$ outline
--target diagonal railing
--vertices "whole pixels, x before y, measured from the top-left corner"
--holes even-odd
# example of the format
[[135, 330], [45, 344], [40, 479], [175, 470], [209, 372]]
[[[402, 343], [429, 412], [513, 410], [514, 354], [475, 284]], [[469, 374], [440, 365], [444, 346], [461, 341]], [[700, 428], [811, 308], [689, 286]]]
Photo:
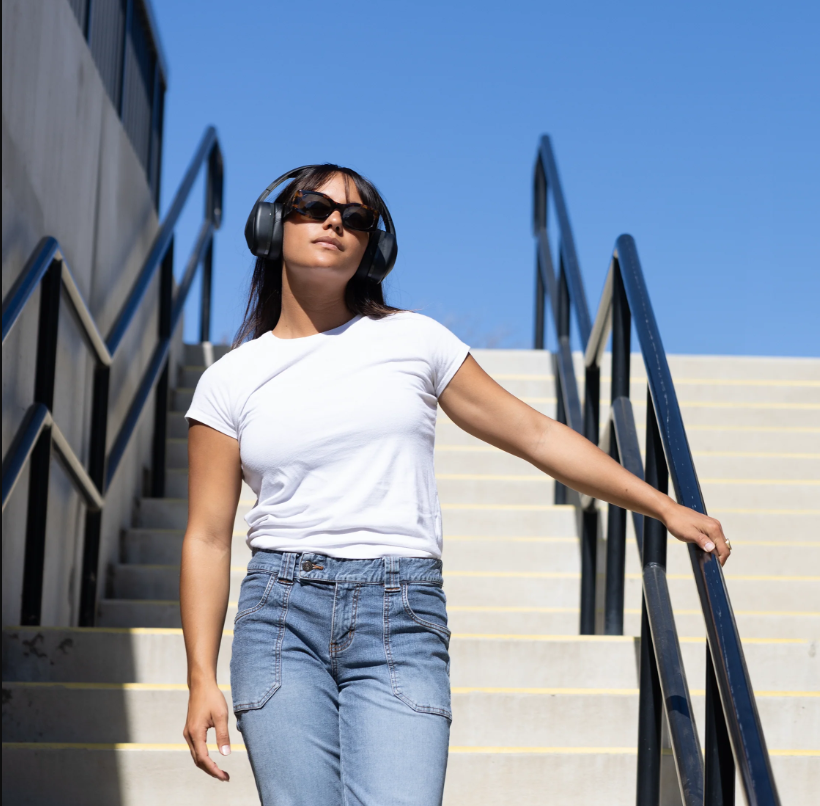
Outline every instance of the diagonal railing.
[[[558, 419], [600, 445], [625, 467], [665, 493], [670, 476], [678, 502], [705, 514], [706, 510], [674, 386], [634, 241], [628, 234], [617, 239], [596, 319], [590, 321], [566, 207], [549, 138], [542, 137], [535, 168], [534, 227], [537, 243], [535, 348], [544, 348], [545, 295], [549, 293], [556, 327], [555, 376], [558, 389]], [[685, 806], [727, 806], [734, 803], [736, 767], [749, 806], [777, 806], [780, 802], [726, 583], [717, 557], [690, 543], [689, 552], [707, 631], [705, 755], [701, 753], [666, 577], [666, 529], [661, 522], [635, 514], [634, 523], [642, 567], [642, 600], [637, 800], [638, 806], [655, 806], [659, 800], [662, 716], [666, 715], [682, 799]], [[611, 505], [608, 509], [604, 630], [608, 635], [623, 633], [626, 511]], [[581, 633], [595, 633], [595, 589], [598, 519], [595, 501], [582, 496], [577, 503], [582, 515]], [[648, 377], [645, 468], [641, 458], [630, 397], [630, 339], [634, 325]], [[600, 363], [611, 332], [612, 338], [611, 404], [603, 440], [599, 440], [600, 392]], [[585, 396], [581, 404], [570, 349], [570, 313], [574, 309], [584, 352]], [[556, 281], [547, 232], [547, 195], [552, 195], [559, 230], [559, 275]], [[566, 503], [566, 490], [557, 487], [556, 503]]]
[[[86, 513], [80, 591], [80, 626], [93, 626], [96, 613], [101, 526], [106, 492], [111, 484], [152, 392], [155, 397], [151, 484], [153, 497], [163, 497], [165, 484], [166, 415], [169, 390], [169, 358], [172, 339], [198, 268], [203, 267], [200, 327], [200, 341], [209, 340], [213, 239], [222, 219], [223, 160], [216, 132], [211, 126], [205, 132], [126, 301], [107, 338], [103, 338], [85, 302], [57, 241], [49, 236], [41, 240], [2, 305], [2, 343], [6, 341], [36, 290], [40, 288], [40, 301], [34, 399], [2, 463], [2, 506], [4, 510], [25, 468], [29, 465], [29, 487], [20, 624], [39, 624], [42, 606], [50, 461], [53, 450], [86, 505]], [[53, 418], [59, 312], [63, 295], [95, 360], [89, 439], [89, 466], [86, 470]], [[111, 366], [152, 282], [159, 272], [159, 310], [157, 343], [110, 450], [106, 451]], [[202, 167], [206, 169], [204, 218], [177, 290], [173, 291], [174, 234], [181, 213]]]

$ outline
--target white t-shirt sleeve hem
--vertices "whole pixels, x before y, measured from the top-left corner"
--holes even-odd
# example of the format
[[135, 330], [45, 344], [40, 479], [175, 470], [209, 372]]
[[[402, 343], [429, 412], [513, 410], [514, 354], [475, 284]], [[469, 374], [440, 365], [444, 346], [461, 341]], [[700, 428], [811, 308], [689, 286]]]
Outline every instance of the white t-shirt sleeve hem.
[[462, 345], [460, 349], [456, 354], [438, 381], [436, 389], [436, 398], [440, 397], [447, 386], [463, 363], [469, 353], [470, 349], [468, 345]]
[[236, 432], [229, 428], [218, 420], [210, 415], [197, 409], [191, 408], [185, 413], [185, 418], [189, 425], [191, 420], [195, 420], [204, 424], [234, 439], [238, 439]]

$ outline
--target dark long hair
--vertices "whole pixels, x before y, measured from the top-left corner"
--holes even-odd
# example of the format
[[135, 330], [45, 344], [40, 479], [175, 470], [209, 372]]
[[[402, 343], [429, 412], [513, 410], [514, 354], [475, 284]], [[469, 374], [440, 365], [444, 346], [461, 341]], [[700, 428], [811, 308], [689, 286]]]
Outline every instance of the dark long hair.
[[[248, 301], [242, 323], [233, 342], [233, 348], [248, 340], [257, 338], [275, 327], [281, 315], [283, 261], [257, 257], [251, 281]], [[334, 175], [341, 174], [355, 184], [363, 203], [377, 210], [383, 220], [386, 205], [378, 191], [372, 183], [353, 170], [333, 164], [327, 163], [305, 168], [280, 192], [275, 201], [286, 206], [290, 204], [297, 190], [314, 190], [320, 188]], [[401, 310], [385, 303], [381, 284], [354, 275], [345, 288], [345, 303], [352, 313], [379, 319]]]

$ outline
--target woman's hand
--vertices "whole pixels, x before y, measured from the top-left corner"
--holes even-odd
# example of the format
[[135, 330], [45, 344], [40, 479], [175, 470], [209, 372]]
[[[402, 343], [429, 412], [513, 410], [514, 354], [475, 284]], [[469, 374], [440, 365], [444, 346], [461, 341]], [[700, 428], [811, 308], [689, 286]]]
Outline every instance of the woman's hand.
[[681, 541], [689, 543], [695, 543], [703, 550], [710, 553], [714, 551], [722, 567], [730, 556], [731, 548], [729, 542], [724, 535], [721, 523], [715, 519], [678, 504], [671, 500], [667, 512], [664, 516], [663, 521], [668, 531]]
[[228, 709], [224, 695], [215, 682], [208, 684], [201, 684], [190, 687], [187, 719], [183, 733], [196, 766], [216, 779], [226, 782], [230, 780], [229, 774], [219, 768], [209, 755], [207, 747], [207, 733], [210, 728], [215, 728], [217, 746], [224, 757], [231, 753], [228, 729]]

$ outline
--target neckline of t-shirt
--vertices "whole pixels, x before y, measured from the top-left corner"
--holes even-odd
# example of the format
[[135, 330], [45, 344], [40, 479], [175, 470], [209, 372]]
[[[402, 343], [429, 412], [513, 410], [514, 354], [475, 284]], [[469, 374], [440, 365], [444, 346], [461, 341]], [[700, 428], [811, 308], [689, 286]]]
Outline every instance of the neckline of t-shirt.
[[329, 336], [338, 335], [346, 330], [356, 322], [363, 318], [363, 314], [358, 314], [338, 327], [307, 336], [288, 339], [283, 339], [275, 335], [272, 330], [265, 332], [269, 337], [278, 343], [283, 344], [292, 343], [304, 343], [311, 340]]

